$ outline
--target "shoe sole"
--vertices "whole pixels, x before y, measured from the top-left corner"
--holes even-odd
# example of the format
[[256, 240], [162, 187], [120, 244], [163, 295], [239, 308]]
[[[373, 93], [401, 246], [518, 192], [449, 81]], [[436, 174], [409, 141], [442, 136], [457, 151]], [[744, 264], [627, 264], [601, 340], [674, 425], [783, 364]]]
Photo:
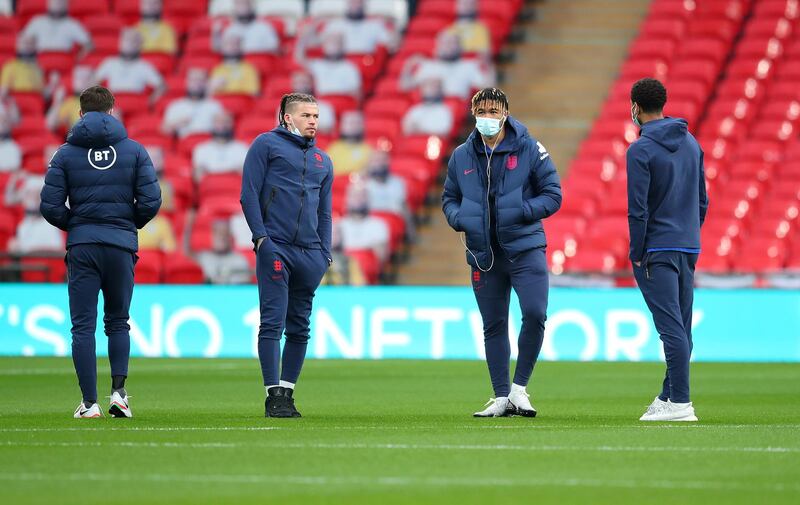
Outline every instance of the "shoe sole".
[[112, 417], [117, 418], [133, 418], [132, 413], [128, 409], [127, 413], [121, 408], [113, 403], [109, 409], [109, 413]]
[[695, 422], [699, 420], [696, 416], [692, 415], [693, 416], [687, 416], [679, 418], [667, 419], [644, 419], [640, 418], [639, 421], [646, 422]]
[[508, 417], [512, 417], [512, 413], [507, 412], [503, 414], [498, 416], [496, 415], [481, 415], [477, 413], [473, 413], [473, 417], [478, 418], [491, 418]]
[[267, 418], [295, 418], [299, 416], [294, 416], [291, 414], [287, 414], [285, 415], [281, 414], [279, 415], [266, 413], [265, 416]]
[[535, 418], [537, 414], [537, 411], [533, 410], [530, 411], [526, 410], [519, 410], [519, 409], [511, 415], [518, 416], [531, 418]]

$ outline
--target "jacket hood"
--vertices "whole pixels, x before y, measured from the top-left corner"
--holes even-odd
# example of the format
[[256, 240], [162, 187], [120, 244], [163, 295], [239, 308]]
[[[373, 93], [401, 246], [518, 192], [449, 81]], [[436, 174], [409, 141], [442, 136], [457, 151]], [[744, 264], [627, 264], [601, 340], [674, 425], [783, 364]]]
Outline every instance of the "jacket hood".
[[67, 143], [86, 148], [92, 148], [103, 147], [115, 144], [128, 137], [127, 131], [120, 121], [109, 114], [98, 112], [88, 112], [74, 125], [68, 134], [66, 139]]
[[315, 139], [308, 139], [304, 137], [296, 135], [292, 133], [285, 128], [281, 126], [277, 126], [271, 131], [292, 142], [297, 145], [302, 149], [307, 149], [315, 145]]
[[[509, 152], [516, 151], [522, 140], [530, 137], [527, 127], [510, 115], [509, 115], [503, 126], [505, 130], [505, 136], [502, 141], [496, 152]], [[473, 129], [468, 138], [467, 143], [471, 144], [477, 153], [484, 153], [484, 145], [480, 134], [477, 129]]]
[[641, 136], [646, 137], [661, 145], [671, 152], [676, 152], [686, 138], [688, 133], [688, 124], [686, 120], [678, 118], [665, 117], [667, 118], [652, 121], [645, 123], [642, 127]]

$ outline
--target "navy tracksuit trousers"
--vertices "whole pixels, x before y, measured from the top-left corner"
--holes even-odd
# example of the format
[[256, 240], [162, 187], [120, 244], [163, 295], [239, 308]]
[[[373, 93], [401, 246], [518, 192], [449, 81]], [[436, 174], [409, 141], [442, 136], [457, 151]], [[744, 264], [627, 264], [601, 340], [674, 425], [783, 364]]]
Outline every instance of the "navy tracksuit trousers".
[[[308, 249], [289, 244], [277, 243], [268, 239], [263, 241], [257, 252], [257, 262], [256, 271], [258, 282], [260, 305], [260, 324], [258, 336], [258, 352], [265, 386], [278, 385], [280, 380], [296, 384], [303, 365], [309, 338], [312, 303], [316, 291], [328, 267], [328, 260], [320, 249]], [[285, 330], [286, 337], [281, 364], [280, 341]]]
[[495, 245], [495, 262], [489, 272], [484, 272], [472, 267], [472, 286], [483, 321], [485, 353], [494, 392], [497, 397], [506, 397], [510, 394], [509, 371], [510, 366], [509, 317], [510, 293], [512, 287], [518, 296], [522, 315], [522, 323], [518, 341], [519, 353], [513, 383], [523, 386], [527, 385], [541, 349], [544, 336], [549, 286], [549, 280], [545, 248], [539, 248], [526, 251], [511, 261], [505, 256], [501, 247]]
[[112, 376], [127, 376], [130, 350], [130, 340], [128, 318], [134, 283], [134, 266], [137, 258], [135, 253], [116, 247], [98, 244], [80, 244], [69, 247], [66, 257], [68, 272], [68, 290], [72, 329], [72, 356], [84, 401], [97, 402], [96, 344], [95, 335], [97, 316], [98, 293], [102, 290], [104, 301], [104, 319], [105, 333], [108, 339], [108, 353]]
[[659, 398], [663, 401], [670, 400], [675, 403], [685, 403], [690, 401], [689, 373], [689, 365], [692, 348], [692, 314], [694, 273], [698, 255], [676, 251], [655, 251], [647, 253], [640, 267], [634, 266], [634, 275], [647, 305], [653, 316], [655, 326], [663, 343], [667, 367], [667, 371]]

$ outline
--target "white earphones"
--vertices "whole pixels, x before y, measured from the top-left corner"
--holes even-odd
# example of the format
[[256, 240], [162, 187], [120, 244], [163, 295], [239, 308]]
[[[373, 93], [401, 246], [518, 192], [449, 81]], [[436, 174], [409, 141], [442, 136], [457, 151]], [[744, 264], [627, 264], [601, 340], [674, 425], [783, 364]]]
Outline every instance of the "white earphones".
[[[486, 197], [487, 209], [489, 212], [489, 221], [490, 237], [491, 235], [491, 209], [489, 209], [490, 202], [489, 199], [491, 184], [491, 161], [496, 147], [499, 140], [499, 136], [495, 140], [495, 141], [488, 156], [487, 166], [486, 170], [487, 174], [487, 188]], [[486, 273], [492, 269], [495, 261], [495, 254], [492, 248], [490, 239], [490, 248], [491, 259], [490, 264], [486, 270], [482, 268], [474, 253], [468, 248], [465, 239], [465, 234], [463, 231], [460, 235], [461, 242], [468, 253], [472, 256], [479, 271]], [[487, 145], [485, 141], [482, 136], [482, 141], [486, 152]]]

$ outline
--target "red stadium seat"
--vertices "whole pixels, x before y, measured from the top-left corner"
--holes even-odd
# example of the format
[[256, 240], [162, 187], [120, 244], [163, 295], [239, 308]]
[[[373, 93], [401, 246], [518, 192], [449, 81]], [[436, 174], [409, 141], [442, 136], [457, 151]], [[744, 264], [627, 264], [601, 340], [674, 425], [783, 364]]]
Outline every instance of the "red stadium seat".
[[707, 37], [695, 38], [684, 41], [679, 47], [677, 52], [678, 58], [685, 59], [706, 59], [719, 64], [726, 58], [729, 50], [729, 44], [717, 38]]
[[75, 55], [71, 52], [43, 51], [38, 53], [37, 58], [38, 63], [44, 74], [47, 75], [51, 72], [57, 72], [63, 75], [67, 75], [75, 65]]
[[122, 111], [126, 121], [131, 120], [135, 116], [149, 113], [150, 109], [150, 96], [146, 93], [138, 93], [114, 92], [115, 102], [115, 107], [119, 107]]
[[41, 116], [44, 112], [44, 102], [41, 93], [25, 92], [17, 92], [11, 94], [18, 109], [21, 116], [26, 117], [36, 117]]
[[617, 271], [622, 266], [613, 252], [590, 249], [579, 247], [577, 252], [565, 262], [565, 271], [571, 273], [576, 273], [587, 274], [594, 273], [611, 274]]
[[151, 64], [161, 75], [165, 76], [170, 75], [175, 67], [176, 61], [175, 56], [169, 53], [159, 52], [147, 52], [141, 54], [141, 58]]
[[709, 87], [716, 82], [719, 72], [720, 67], [718, 63], [705, 59], [680, 59], [671, 66], [669, 78], [675, 80], [697, 80]]
[[798, 130], [790, 121], [772, 120], [766, 120], [755, 123], [750, 130], [750, 138], [783, 142], [795, 137]]
[[663, 19], [648, 17], [640, 28], [639, 37], [654, 38], [669, 38], [675, 40], [681, 39], [687, 29], [687, 23], [680, 19], [672, 18]]
[[371, 215], [380, 219], [385, 223], [390, 233], [390, 243], [389, 247], [391, 252], [394, 253], [398, 251], [404, 240], [406, 229], [406, 225], [404, 217], [397, 214], [387, 212], [371, 211]]
[[83, 26], [92, 36], [93, 42], [96, 42], [96, 36], [100, 34], [118, 37], [123, 25], [122, 19], [116, 13], [103, 14], [97, 13], [99, 14], [87, 16], [82, 22]]
[[191, 159], [195, 147], [199, 144], [207, 141], [211, 139], [210, 134], [192, 134], [183, 138], [178, 141], [178, 152], [183, 156]]
[[766, 238], [760, 239], [750, 240], [744, 243], [734, 260], [733, 270], [740, 272], [773, 273], [781, 270], [787, 254], [787, 247], [785, 242], [776, 239]]
[[22, 258], [20, 262], [23, 267], [21, 278], [23, 282], [60, 283], [65, 282], [66, 278], [67, 270], [63, 255], [57, 256], [58, 257], [30, 255]]
[[629, 59], [641, 59], [650, 58], [659, 59], [667, 62], [671, 61], [675, 53], [676, 45], [672, 39], [668, 38], [661, 39], [636, 39], [629, 50]]
[[140, 248], [137, 254], [139, 258], [135, 266], [135, 283], [140, 284], [157, 284], [162, 282], [164, 255], [159, 251], [145, 250]]
[[237, 94], [219, 94], [214, 95], [214, 99], [222, 104], [227, 111], [236, 117], [238, 117], [252, 110], [254, 105], [254, 99], [251, 95]]
[[234, 201], [238, 201], [242, 185], [242, 176], [238, 173], [222, 173], [220, 174], [206, 174], [200, 181], [198, 189], [198, 197], [200, 202], [206, 201], [213, 198], [222, 198], [227, 197]]
[[730, 258], [727, 256], [721, 256], [709, 251], [704, 251], [699, 257], [696, 267], [697, 271], [700, 272], [719, 275], [728, 274], [730, 271]]
[[368, 141], [377, 143], [388, 142], [389, 146], [392, 146], [397, 138], [400, 134], [401, 126], [399, 121], [395, 119], [378, 117], [366, 117], [365, 133]]
[[178, 254], [172, 254], [164, 263], [164, 282], [172, 284], [201, 284], [205, 282], [205, 278], [201, 269], [191, 258]]
[[800, 16], [800, 10], [795, 0], [762, 0], [755, 2], [754, 11], [755, 15], [762, 17], [784, 17], [790, 20], [797, 20]]
[[360, 250], [350, 250], [346, 251], [346, 255], [356, 261], [360, 267], [368, 284], [377, 284], [379, 279], [381, 268], [380, 262], [373, 251], [369, 249], [362, 249]]

